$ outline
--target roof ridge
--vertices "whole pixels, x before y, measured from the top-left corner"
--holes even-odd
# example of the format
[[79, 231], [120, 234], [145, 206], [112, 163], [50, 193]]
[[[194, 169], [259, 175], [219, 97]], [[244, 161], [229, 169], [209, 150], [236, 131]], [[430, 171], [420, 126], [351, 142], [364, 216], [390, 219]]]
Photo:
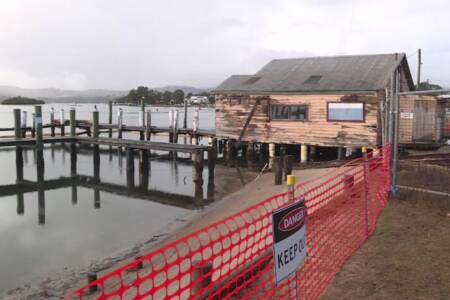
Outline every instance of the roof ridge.
[[328, 55], [322, 56], [312, 56], [302, 57], [282, 58], [278, 58], [272, 59], [272, 61], [289, 60], [307, 59], [318, 58], [334, 58], [353, 57], [361, 57], [380, 56], [391, 56], [396, 55], [396, 54], [400, 56], [407, 55], [403, 52], [398, 52], [396, 53], [390, 53], [370, 54], [366, 54], [346, 55], [334, 55], [326, 56]]

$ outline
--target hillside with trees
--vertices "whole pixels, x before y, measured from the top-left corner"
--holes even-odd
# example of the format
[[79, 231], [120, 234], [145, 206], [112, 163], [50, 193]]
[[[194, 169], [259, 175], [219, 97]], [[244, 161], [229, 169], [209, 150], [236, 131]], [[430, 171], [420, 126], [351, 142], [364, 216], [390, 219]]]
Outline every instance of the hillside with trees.
[[[126, 96], [116, 99], [116, 103], [128, 104], [133, 105], [137, 105], [144, 101], [144, 103], [152, 105], [182, 105], [186, 96], [188, 98], [194, 94], [190, 93], [185, 94], [184, 90], [178, 89], [174, 90], [173, 92], [169, 90], [162, 91], [154, 90], [144, 86], [140, 86], [135, 89], [130, 90]], [[202, 92], [198, 95], [207, 96], [210, 100], [210, 104], [213, 98], [208, 92]]]

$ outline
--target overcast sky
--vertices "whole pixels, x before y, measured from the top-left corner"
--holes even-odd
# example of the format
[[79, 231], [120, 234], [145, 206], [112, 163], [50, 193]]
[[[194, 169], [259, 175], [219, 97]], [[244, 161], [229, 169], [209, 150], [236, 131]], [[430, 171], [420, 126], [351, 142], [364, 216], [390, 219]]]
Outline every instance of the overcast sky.
[[13, 85], [30, 88], [52, 87], [70, 89], [104, 88], [113, 89], [127, 89], [140, 85], [155, 87], [171, 84], [201, 87], [214, 87], [231, 74], [253, 74], [271, 59], [276, 58], [331, 55], [406, 52], [415, 80], [416, 74], [417, 47], [423, 49], [423, 78], [450, 87], [450, 24], [448, 0], [439, 1], [391, 0], [372, 1], [328, 0], [294, 1], [272, 0], [198, 0], [159, 1], [140, 0], [2, 0], [0, 6], [0, 85]]

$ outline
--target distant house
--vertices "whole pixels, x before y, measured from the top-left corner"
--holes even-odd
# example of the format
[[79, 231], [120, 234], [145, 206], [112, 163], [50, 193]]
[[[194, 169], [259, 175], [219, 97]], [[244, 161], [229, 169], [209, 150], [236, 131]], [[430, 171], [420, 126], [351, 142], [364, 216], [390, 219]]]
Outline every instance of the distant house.
[[189, 103], [192, 104], [200, 105], [204, 104], [208, 104], [209, 102], [208, 97], [206, 96], [191, 96], [188, 100]]
[[234, 75], [228, 78], [214, 90], [216, 113], [216, 135], [220, 138], [248, 142], [283, 144], [300, 144], [310, 146], [337, 147], [362, 147], [377, 148], [387, 139], [387, 126], [390, 117], [386, 109], [393, 100], [394, 91], [414, 91], [414, 84], [405, 54], [381, 54], [346, 56], [318, 57], [273, 60], [253, 75]]

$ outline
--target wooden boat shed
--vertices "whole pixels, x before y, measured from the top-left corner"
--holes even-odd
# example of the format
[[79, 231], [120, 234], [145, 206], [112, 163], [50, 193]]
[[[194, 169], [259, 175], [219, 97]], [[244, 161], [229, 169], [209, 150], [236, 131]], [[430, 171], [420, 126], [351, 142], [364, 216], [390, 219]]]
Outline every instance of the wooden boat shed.
[[[414, 90], [414, 84], [405, 54], [389, 54], [319, 57], [272, 60], [254, 75], [234, 75], [226, 79], [214, 90], [216, 114], [215, 120], [216, 134], [219, 139], [232, 140], [241, 143], [249, 143], [290, 144], [301, 145], [302, 161], [307, 159], [308, 148], [325, 147], [337, 147], [338, 151], [347, 148], [376, 148], [389, 141], [388, 131], [389, 117], [388, 108], [395, 92], [406, 92]], [[407, 97], [414, 100], [415, 95]]]

